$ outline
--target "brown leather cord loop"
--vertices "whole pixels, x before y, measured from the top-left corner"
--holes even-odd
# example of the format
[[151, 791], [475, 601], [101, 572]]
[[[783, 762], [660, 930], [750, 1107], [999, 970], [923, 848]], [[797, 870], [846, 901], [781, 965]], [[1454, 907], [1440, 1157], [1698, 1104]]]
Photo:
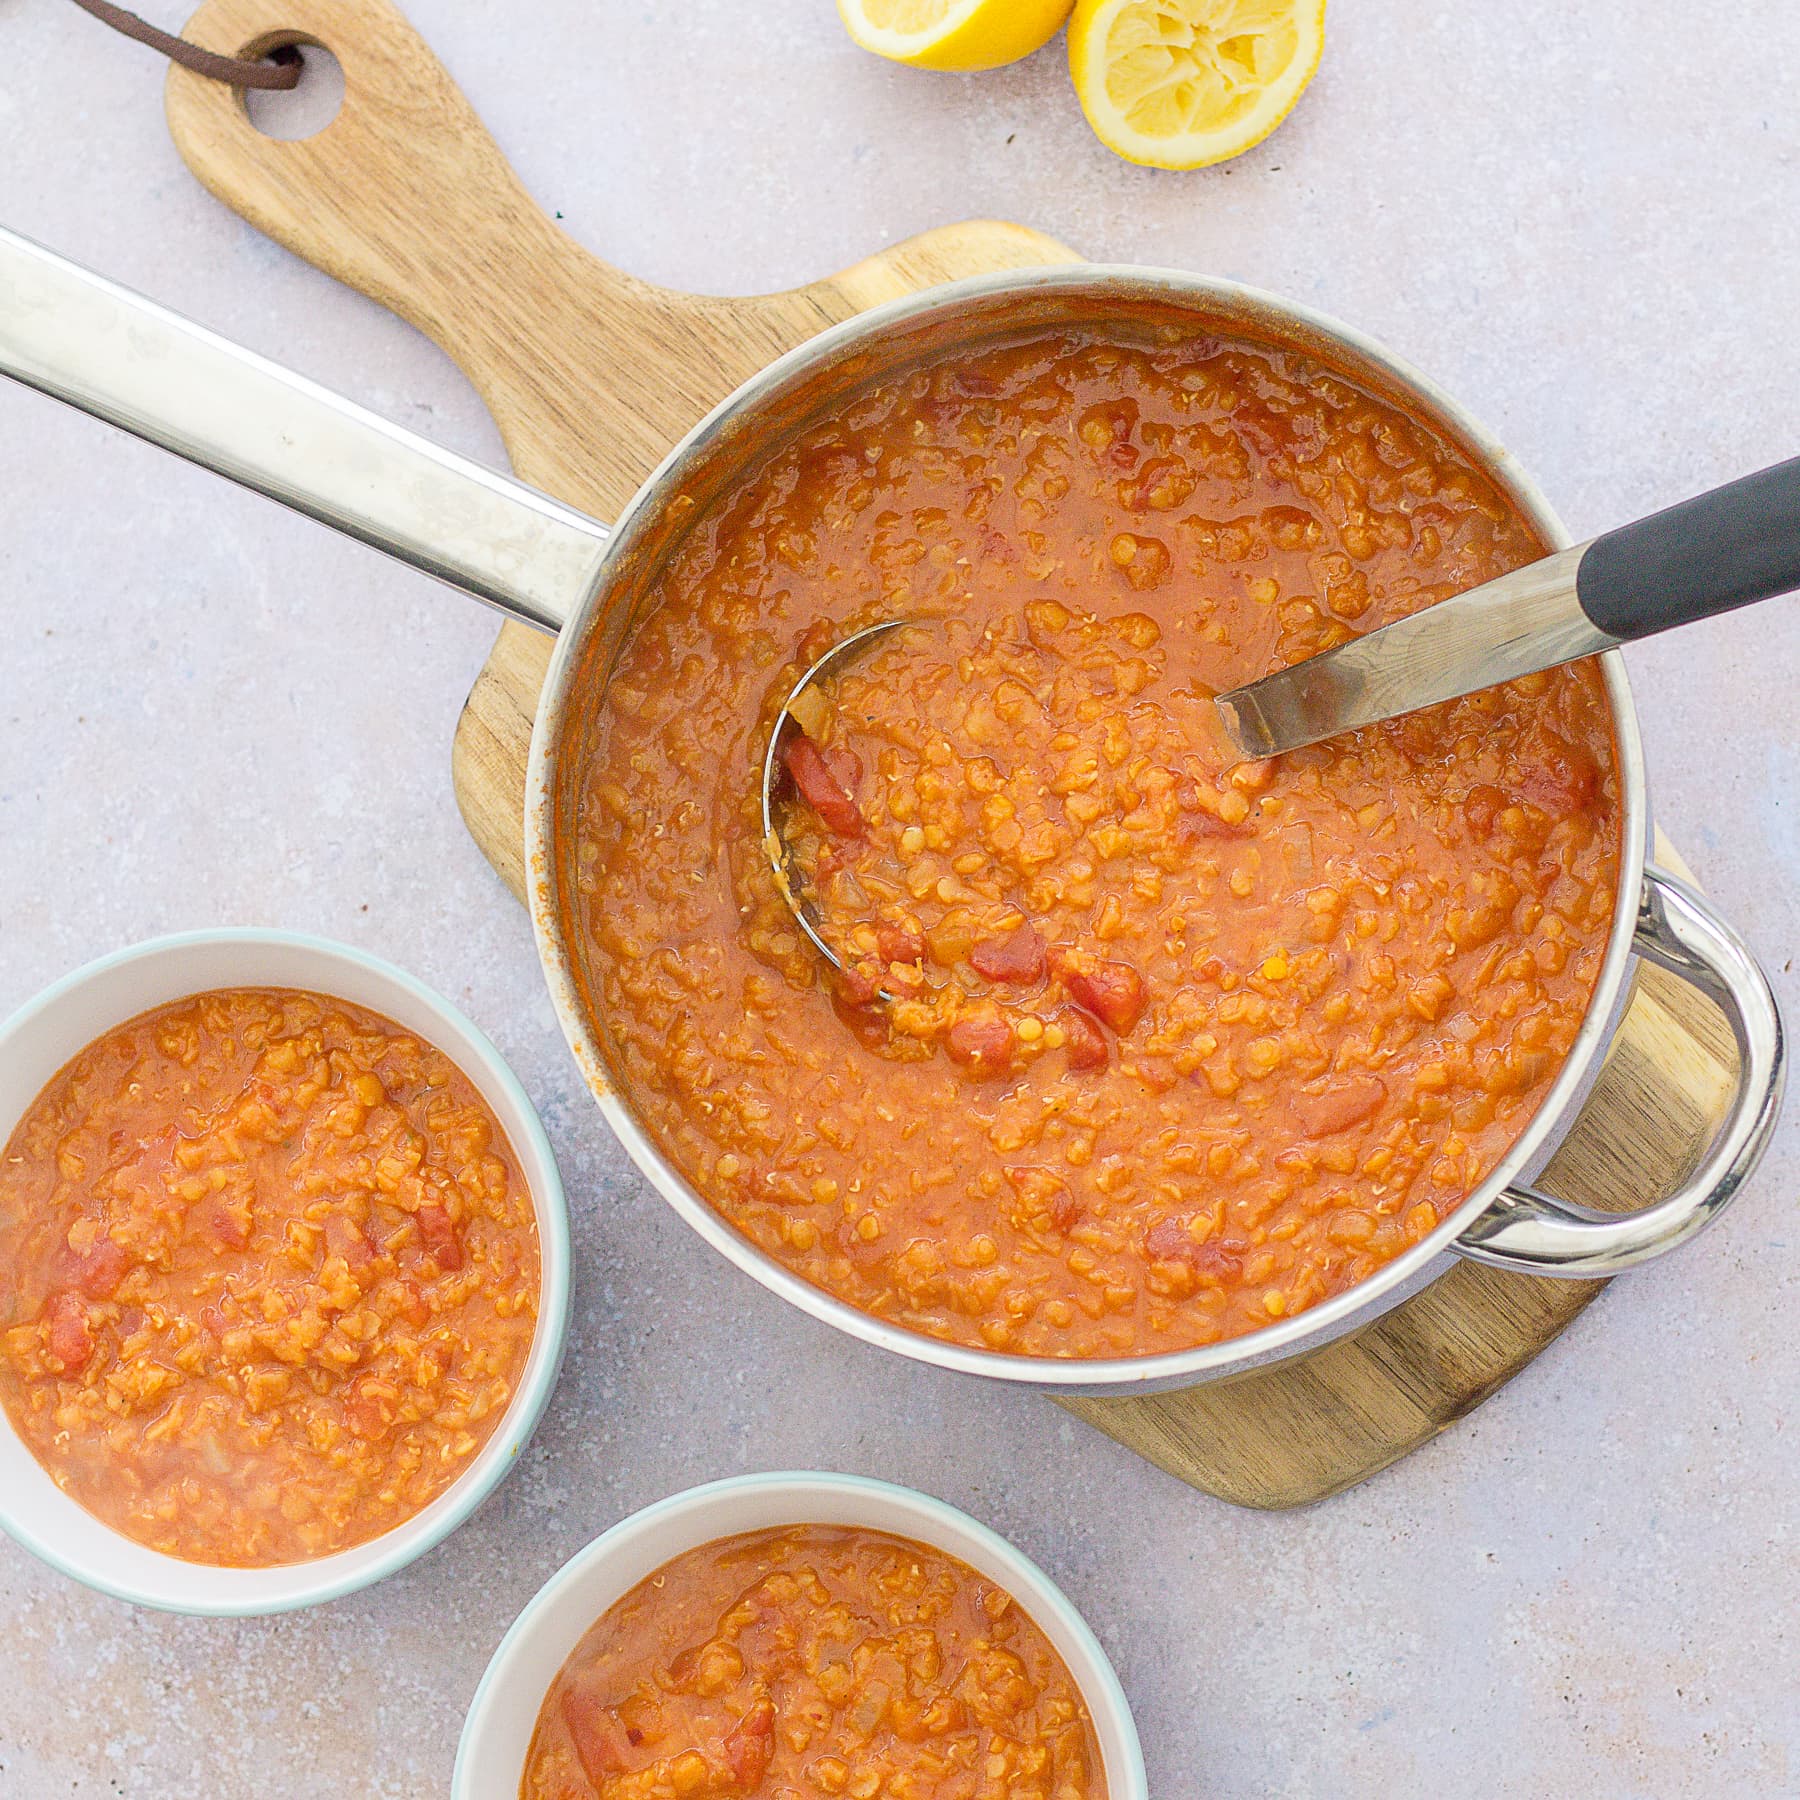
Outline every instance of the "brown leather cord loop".
[[107, 0], [74, 0], [75, 4], [124, 35], [163, 53], [176, 63], [203, 76], [243, 88], [286, 90], [294, 88], [301, 77], [301, 60], [292, 47], [272, 52], [269, 59], [239, 59], [211, 52], [160, 29]]

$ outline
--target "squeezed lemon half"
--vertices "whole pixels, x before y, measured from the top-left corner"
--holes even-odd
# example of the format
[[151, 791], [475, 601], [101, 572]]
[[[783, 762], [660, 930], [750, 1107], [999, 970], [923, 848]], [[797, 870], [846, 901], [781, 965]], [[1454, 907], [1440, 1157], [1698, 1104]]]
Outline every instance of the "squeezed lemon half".
[[1070, 68], [1077, 94], [1095, 132], [1110, 149], [1133, 162], [1168, 169], [1193, 169], [1228, 159], [1261, 142], [1284, 120], [1318, 68], [1323, 48], [1325, 0], [1076, 0], [1069, 28]]
[[1070, 13], [1073, 0], [838, 0], [839, 11], [851, 36], [862, 47], [899, 63], [942, 71], [967, 72], [997, 67], [1036, 52], [1052, 37]]

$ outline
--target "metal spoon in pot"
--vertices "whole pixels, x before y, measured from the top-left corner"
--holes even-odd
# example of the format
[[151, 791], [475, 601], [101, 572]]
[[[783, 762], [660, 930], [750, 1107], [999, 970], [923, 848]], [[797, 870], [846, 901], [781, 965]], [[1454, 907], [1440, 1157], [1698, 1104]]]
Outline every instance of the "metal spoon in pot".
[[816, 912], [797, 878], [791, 850], [778, 825], [782, 812], [778, 798], [795, 736], [812, 739], [808, 726], [816, 723], [820, 681], [869, 651], [877, 641], [912, 622], [891, 619], [860, 630], [840, 640], [809, 666], [782, 702], [769, 737], [762, 766], [760, 802], [764, 850], [780, 894], [806, 937], [830, 966], [842, 973], [847, 965], [825, 935]]
[[[1800, 457], [1766, 469], [1545, 558], [1216, 698], [1224, 734], [1246, 760], [1269, 757], [1800, 588]], [[846, 970], [796, 877], [778, 800], [785, 755], [818, 706], [818, 685], [907, 621], [895, 619], [864, 628], [838, 642], [805, 671], [778, 711], [762, 767], [761, 812], [765, 849], [780, 892], [808, 940], [834, 969]]]

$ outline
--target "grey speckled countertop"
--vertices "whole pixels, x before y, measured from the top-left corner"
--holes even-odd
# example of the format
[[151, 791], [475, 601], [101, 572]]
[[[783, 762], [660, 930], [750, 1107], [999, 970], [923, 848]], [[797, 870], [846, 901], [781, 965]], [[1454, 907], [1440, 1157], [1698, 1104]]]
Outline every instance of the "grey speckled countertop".
[[[1800, 1793], [1800, 1330], [1792, 1131], [1720, 1230], [1613, 1288], [1557, 1346], [1467, 1423], [1358, 1491], [1296, 1516], [1252, 1516], [1190, 1491], [1027, 1394], [996, 1393], [851, 1343], [786, 1308], [705, 1248], [637, 1178], [586, 1097], [550, 1014], [525, 921], [461, 828], [449, 786], [451, 727], [493, 632], [490, 616], [350, 544], [32, 395], [0, 390], [0, 1012], [85, 958], [167, 928], [260, 921], [329, 933], [395, 957], [461, 1000], [510, 1056], [545, 1112], [575, 1203], [579, 1288], [568, 1368], [525, 1466], [447, 1546], [379, 1589], [306, 1616], [233, 1625], [157, 1616], [93, 1596], [0, 1542], [0, 1794], [9, 1800], [441, 1795], [465, 1704], [504, 1627], [549, 1571], [624, 1512], [691, 1482], [749, 1468], [819, 1465], [906, 1480], [971, 1508], [1048, 1566], [1090, 1616], [1135, 1700], [1155, 1792], [1165, 1800], [1310, 1800], [1365, 1794], [1626, 1800]], [[1431, 372], [1511, 442], [1581, 536], [1800, 448], [1800, 8], [1758, 0], [1703, 18], [1688, 0], [1334, 0], [1325, 69], [1282, 132], [1234, 165], [1186, 177], [1132, 170], [1089, 138], [1056, 51], [974, 81], [895, 72], [849, 47], [824, 0], [413, 2], [412, 13], [539, 195], [583, 242], [644, 277], [723, 292], [794, 284], [931, 224], [981, 214], [1030, 221], [1093, 256], [1198, 267], [1281, 290], [1358, 324]], [[421, 337], [256, 235], [192, 181], [165, 135], [157, 63], [57, 0], [0, 0], [0, 218], [466, 451], [498, 459], [498, 437], [459, 375]], [[1791, 1007], [1800, 912], [1800, 605], [1785, 603], [1630, 652], [1660, 819], [1725, 909], [1764, 952]]]

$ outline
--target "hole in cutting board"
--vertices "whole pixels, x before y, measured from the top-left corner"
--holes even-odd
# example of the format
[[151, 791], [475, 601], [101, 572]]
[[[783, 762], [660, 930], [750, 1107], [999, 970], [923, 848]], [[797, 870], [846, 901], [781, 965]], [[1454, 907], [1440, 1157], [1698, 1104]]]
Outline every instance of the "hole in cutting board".
[[303, 68], [296, 87], [286, 90], [245, 89], [244, 104], [250, 121], [262, 134], [281, 141], [298, 141], [318, 134], [336, 118], [344, 99], [345, 79], [341, 65], [331, 51], [315, 43], [289, 39], [262, 43], [245, 54], [264, 56], [277, 49], [291, 49], [298, 54]]

